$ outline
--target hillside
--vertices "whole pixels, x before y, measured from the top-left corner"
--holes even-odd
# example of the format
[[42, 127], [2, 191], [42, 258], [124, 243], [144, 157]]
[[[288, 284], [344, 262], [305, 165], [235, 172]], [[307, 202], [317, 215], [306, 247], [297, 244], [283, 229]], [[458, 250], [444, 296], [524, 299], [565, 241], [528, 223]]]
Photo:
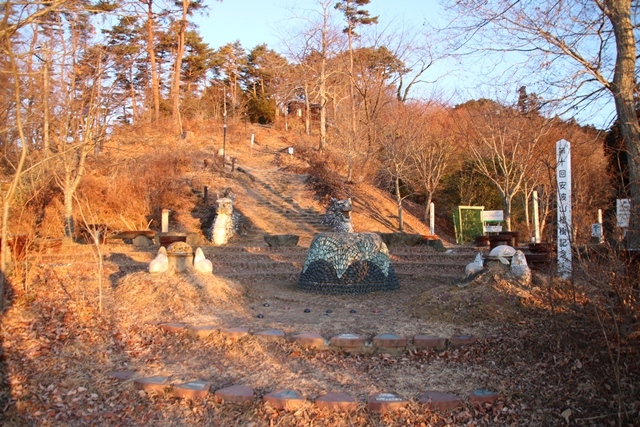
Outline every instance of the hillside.
[[[297, 154], [290, 158], [285, 149], [292, 144], [299, 151], [309, 150], [309, 143], [269, 128], [231, 126], [227, 151], [235, 166], [217, 167], [215, 154], [223, 143], [213, 129], [202, 129], [185, 139], [162, 138], [162, 130], [144, 130], [114, 138], [105, 149], [106, 160], [96, 166], [81, 191], [83, 197], [95, 196], [85, 211], [112, 228], [150, 224], [157, 231], [159, 209], [171, 208], [170, 231], [193, 233], [213, 267], [213, 274], [189, 272], [148, 273], [159, 246], [142, 247], [111, 238], [103, 244], [69, 243], [31, 248], [12, 276], [9, 308], [2, 314], [0, 373], [0, 415], [4, 426], [154, 425], [287, 426], [526, 426], [557, 425], [578, 416], [587, 421], [609, 418], [619, 389], [625, 392], [625, 406], [632, 418], [637, 414], [638, 380], [637, 334], [632, 328], [619, 338], [621, 379], [616, 385], [610, 374], [608, 341], [602, 341], [600, 320], [588, 309], [601, 301], [583, 271], [576, 282], [552, 281], [553, 267], [535, 271], [531, 282], [517, 282], [499, 262], [472, 280], [463, 280], [465, 266], [474, 259], [478, 249], [454, 245], [443, 235], [450, 250], [443, 254], [425, 246], [387, 248], [400, 288], [392, 291], [349, 295], [325, 295], [300, 291], [297, 285], [312, 236], [326, 229], [320, 222], [328, 195], [308, 187], [309, 164]], [[368, 185], [351, 185], [338, 190], [353, 197], [356, 230], [390, 232], [396, 228], [395, 205], [389, 196]], [[228, 245], [212, 247], [202, 233], [215, 205], [215, 195], [228, 190], [235, 194], [236, 208], [243, 215], [241, 231]], [[287, 411], [264, 401], [271, 393], [282, 391], [301, 396], [296, 407]], [[295, 247], [267, 247], [264, 234], [299, 234], [301, 242]], [[149, 218], [140, 214], [145, 200], [137, 193], [143, 186], [162, 201]], [[379, 392], [403, 403], [380, 411], [367, 402]], [[408, 212], [405, 217], [407, 232], [427, 234], [426, 226]], [[327, 395], [341, 404], [321, 404]], [[256, 135], [253, 149], [248, 145], [251, 131]], [[193, 394], [196, 387], [204, 387], [199, 398]], [[342, 181], [336, 172], [331, 181]]]

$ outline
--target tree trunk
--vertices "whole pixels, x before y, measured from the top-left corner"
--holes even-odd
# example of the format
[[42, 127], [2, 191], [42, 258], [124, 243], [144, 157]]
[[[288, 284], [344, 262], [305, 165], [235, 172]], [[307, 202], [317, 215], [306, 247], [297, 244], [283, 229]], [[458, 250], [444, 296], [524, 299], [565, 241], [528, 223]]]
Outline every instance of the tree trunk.
[[423, 220], [425, 223], [429, 224], [430, 220], [430, 207], [432, 199], [432, 192], [428, 191], [426, 191], [426, 203], [424, 211]]
[[349, 76], [350, 82], [349, 86], [350, 92], [351, 122], [351, 134], [348, 139], [348, 145], [347, 149], [348, 161], [347, 182], [352, 182], [353, 162], [353, 155], [352, 151], [355, 145], [357, 132], [355, 97], [353, 71], [354, 66], [353, 55], [353, 36], [351, 24], [349, 20], [348, 33], [349, 59]]
[[608, 10], [608, 16], [612, 24], [616, 41], [617, 53], [614, 75], [611, 86], [621, 131], [629, 157], [629, 177], [631, 200], [631, 212], [630, 225], [627, 236], [627, 244], [630, 249], [640, 249], [640, 219], [637, 214], [640, 206], [640, 125], [638, 121], [634, 96], [636, 87], [635, 75], [636, 59], [636, 48], [634, 34], [634, 28], [631, 17], [631, 0], [606, 0], [605, 3]]
[[396, 173], [395, 182], [395, 187], [396, 199], [398, 211], [398, 228], [399, 232], [404, 232], [403, 212], [402, 199], [400, 189], [400, 182], [399, 177]]
[[150, 63], [151, 71], [152, 89], [151, 87], [153, 102], [153, 117], [152, 122], [158, 121], [160, 116], [160, 97], [158, 73], [154, 45], [154, 30], [153, 7], [153, 0], [148, 0], [147, 23], [147, 52]]
[[507, 231], [511, 231], [511, 213], [512, 199], [512, 195], [504, 195], [503, 197], [504, 209], [505, 207], [504, 215], [504, 219], [506, 230]]
[[64, 229], [65, 237], [73, 238], [75, 233], [75, 227], [73, 215], [73, 196], [74, 192], [67, 186], [65, 186], [64, 193]]
[[183, 132], [180, 114], [180, 93], [181, 71], [182, 58], [183, 58], [185, 46], [185, 34], [187, 23], [187, 12], [188, 4], [187, 0], [182, 0], [182, 6], [183, 12], [182, 19], [180, 23], [178, 43], [173, 73], [172, 95], [172, 115], [174, 122], [175, 130], [180, 134]]

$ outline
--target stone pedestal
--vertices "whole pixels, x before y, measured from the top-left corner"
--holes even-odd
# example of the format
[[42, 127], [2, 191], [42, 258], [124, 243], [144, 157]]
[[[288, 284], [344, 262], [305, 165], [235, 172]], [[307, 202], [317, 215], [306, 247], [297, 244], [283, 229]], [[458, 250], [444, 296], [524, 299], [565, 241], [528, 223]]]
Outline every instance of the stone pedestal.
[[183, 272], [190, 268], [193, 264], [193, 254], [181, 253], [168, 253], [169, 267], [170, 269], [174, 267], [177, 272]]

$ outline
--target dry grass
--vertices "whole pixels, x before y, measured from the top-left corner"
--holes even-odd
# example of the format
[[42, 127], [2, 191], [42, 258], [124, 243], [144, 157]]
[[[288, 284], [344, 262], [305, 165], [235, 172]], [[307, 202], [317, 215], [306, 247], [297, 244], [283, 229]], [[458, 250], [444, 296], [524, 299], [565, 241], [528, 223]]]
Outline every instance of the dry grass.
[[[602, 331], [611, 332], [616, 323], [599, 324], [594, 313], [608, 302], [637, 296], [637, 280], [618, 285], [611, 300], [607, 287], [615, 274], [608, 261], [578, 272], [576, 283], [548, 280], [544, 274], [536, 276], [531, 287], [516, 283], [499, 272], [489, 272], [460, 287], [415, 280], [405, 283], [405, 292], [349, 297], [327, 297], [296, 293], [294, 274], [290, 281], [258, 279], [245, 282], [218, 274], [206, 277], [194, 274], [149, 276], [146, 271], [154, 251], [133, 251], [125, 244], [104, 245], [104, 312], [98, 310], [97, 264], [91, 245], [63, 246], [61, 254], [33, 253], [21, 274], [11, 277], [10, 307], [3, 314], [0, 335], [2, 339], [0, 416], [4, 426], [118, 425], [307, 426], [546, 426], [566, 424], [562, 414], [571, 409], [570, 422], [582, 425], [634, 425], [640, 410], [638, 335], [623, 333], [603, 339]], [[253, 184], [246, 175], [204, 166], [222, 144], [219, 129], [213, 126], [190, 141], [164, 138], [162, 126], [122, 133], [107, 146], [105, 157], [83, 184], [80, 200], [91, 205], [95, 221], [121, 228], [142, 227], [164, 207], [176, 211], [171, 224], [185, 231], [198, 231], [197, 211], [212, 208], [202, 203], [200, 190], [207, 184], [212, 194], [230, 186], [238, 196], [238, 206], [268, 233], [267, 213], [252, 198]], [[215, 334], [201, 341], [182, 333], [163, 333], [155, 323], [177, 321], [221, 327], [249, 325], [253, 330], [279, 328], [288, 332], [319, 331], [328, 337], [335, 333], [356, 332], [371, 335], [378, 332], [443, 334], [472, 333], [482, 337], [477, 345], [430, 351], [411, 350], [399, 356], [311, 351], [288, 342], [266, 343], [253, 336], [235, 343]], [[394, 391], [412, 400], [429, 388], [465, 396], [473, 388], [491, 389], [503, 395], [498, 404], [476, 407], [466, 403], [462, 409], [442, 414], [426, 411], [414, 403], [396, 414], [373, 415], [361, 404], [354, 414], [334, 414], [318, 410], [310, 403], [294, 413], [280, 412], [258, 401], [267, 392], [290, 387], [299, 389], [310, 400], [327, 391], [347, 391], [362, 402], [373, 392]], [[171, 374], [174, 382], [198, 379], [212, 380], [214, 390], [236, 383], [254, 387], [257, 397], [248, 409], [216, 402], [213, 397], [194, 402], [136, 392], [131, 381], [117, 382], [106, 375], [107, 371], [134, 370], [137, 376]], [[313, 160], [278, 154], [289, 145], [310, 146], [305, 137], [285, 139], [273, 129], [230, 124], [228, 154], [256, 169], [282, 168], [298, 172], [314, 171]], [[365, 185], [346, 187], [326, 170], [329, 185], [322, 195], [340, 196], [345, 187], [355, 201], [354, 223], [359, 231], [392, 231], [397, 223], [393, 199]], [[55, 229], [56, 198], [43, 191], [38, 210], [46, 212], [41, 230]], [[296, 195], [299, 206], [320, 206], [308, 189], [302, 188]], [[406, 215], [407, 231], [426, 234], [426, 228], [414, 215]], [[617, 377], [612, 374], [611, 350], [617, 358]], [[256, 147], [249, 148], [249, 134], [256, 133]], [[265, 312], [265, 319], [256, 319], [256, 308]], [[327, 307], [335, 309], [332, 316], [322, 316]], [[347, 307], [356, 307], [357, 316], [349, 315]], [[310, 315], [302, 313], [305, 306], [313, 308]], [[283, 263], [288, 260], [274, 256], [273, 261]]]

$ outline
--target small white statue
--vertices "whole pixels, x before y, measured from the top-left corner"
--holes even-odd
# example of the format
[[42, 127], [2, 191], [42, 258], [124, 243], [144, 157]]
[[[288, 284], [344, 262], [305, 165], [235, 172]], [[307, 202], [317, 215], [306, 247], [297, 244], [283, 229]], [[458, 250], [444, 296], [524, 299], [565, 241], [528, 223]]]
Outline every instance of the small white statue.
[[476, 256], [473, 262], [469, 263], [465, 268], [465, 272], [467, 278], [468, 277], [477, 273], [483, 270], [483, 260], [482, 253], [479, 252]]
[[197, 248], [195, 253], [194, 260], [194, 270], [198, 272], [205, 273], [212, 273], [213, 269], [213, 266], [211, 261], [205, 258], [205, 256], [201, 248]]
[[511, 273], [517, 278], [521, 281], [525, 283], [529, 283], [531, 279], [531, 271], [527, 264], [526, 258], [523, 252], [517, 249], [511, 261]]
[[150, 262], [149, 267], [149, 273], [162, 273], [168, 271], [169, 267], [169, 262], [167, 254], [167, 251], [165, 247], [161, 247], [156, 257]]

